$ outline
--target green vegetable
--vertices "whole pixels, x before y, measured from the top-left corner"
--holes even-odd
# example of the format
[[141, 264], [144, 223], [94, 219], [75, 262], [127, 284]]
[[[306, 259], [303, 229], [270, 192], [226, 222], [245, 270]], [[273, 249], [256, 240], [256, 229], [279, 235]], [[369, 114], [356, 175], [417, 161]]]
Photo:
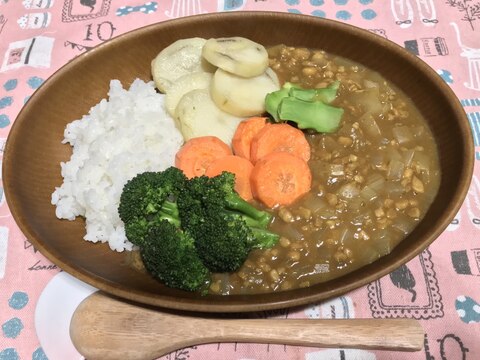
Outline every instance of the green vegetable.
[[296, 123], [299, 129], [312, 129], [318, 132], [335, 132], [340, 125], [341, 119], [343, 115], [343, 109], [329, 105], [336, 97], [341, 82], [335, 81], [326, 88], [312, 89], [304, 89], [296, 85], [286, 82], [281, 90], [267, 94], [265, 104], [267, 112], [273, 117], [276, 122], [285, 121], [290, 121]]
[[141, 249], [141, 257], [146, 269], [154, 276], [158, 278], [168, 286], [189, 291], [194, 291], [206, 286], [210, 278], [210, 272], [200, 259], [196, 251], [193, 238], [187, 232], [183, 232], [170, 222], [163, 220], [151, 228], [146, 238], [145, 244]]
[[290, 88], [294, 87], [293, 83], [286, 82], [280, 90], [270, 93], [266, 95], [265, 104], [266, 111], [273, 116], [274, 120], [278, 122], [280, 120], [278, 116], [277, 110], [280, 104], [283, 99], [289, 96]]
[[136, 176], [125, 184], [123, 189], [118, 210], [120, 218], [125, 224], [126, 235], [129, 241], [138, 246], [142, 246], [145, 241], [146, 236], [150, 228], [163, 220], [167, 220], [176, 226], [180, 226], [180, 220], [177, 206], [175, 199], [178, 195], [181, 189], [184, 188], [187, 179], [181, 170], [172, 167], [162, 172], [145, 172]]
[[335, 100], [340, 84], [339, 80], [330, 84], [327, 88], [307, 89], [303, 89], [294, 86], [289, 88], [289, 96], [294, 97], [301, 100], [308, 101], [320, 101], [329, 104]]
[[319, 132], [326, 133], [331, 133], [336, 131], [339, 127], [344, 111], [343, 109], [327, 105], [320, 101], [303, 101], [289, 96], [282, 101], [278, 110], [278, 114], [282, 120], [286, 120], [293, 121], [297, 123], [298, 128], [303, 129], [314, 129]]
[[237, 270], [245, 261], [250, 251], [249, 241], [250, 235], [248, 226], [243, 221], [236, 221], [235, 217], [226, 216], [213, 211], [206, 211], [205, 223], [201, 227], [196, 233], [195, 240], [195, 246], [199, 256], [207, 268], [214, 272], [231, 272]]
[[222, 174], [211, 178], [204, 176], [194, 178], [188, 181], [187, 190], [180, 194], [178, 201], [182, 226], [194, 235], [196, 247], [200, 257], [207, 267], [214, 272], [229, 272], [237, 270], [243, 263], [251, 250], [255, 248], [266, 248], [275, 245], [279, 238], [277, 234], [271, 232], [266, 229], [272, 217], [268, 212], [257, 209], [240, 197], [234, 189], [235, 178], [232, 173], [224, 172]]
[[147, 172], [137, 175], [124, 186], [119, 205], [119, 215], [124, 223], [127, 237], [133, 244], [139, 246], [141, 255], [146, 268], [151, 274], [169, 286], [191, 291], [200, 289], [207, 283], [211, 272], [229, 272], [237, 270], [244, 262], [252, 249], [270, 247], [276, 244], [280, 236], [267, 230], [272, 217], [268, 212], [259, 210], [241, 198], [234, 189], [235, 179], [234, 174], [226, 172], [211, 178], [205, 176], [187, 179], [181, 170], [171, 167], [162, 172]]

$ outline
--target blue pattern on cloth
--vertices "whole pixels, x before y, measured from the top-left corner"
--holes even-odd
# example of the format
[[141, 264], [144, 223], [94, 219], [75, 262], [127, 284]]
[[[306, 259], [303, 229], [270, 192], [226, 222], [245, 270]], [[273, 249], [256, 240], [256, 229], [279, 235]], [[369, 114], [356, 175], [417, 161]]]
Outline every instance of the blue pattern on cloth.
[[9, 96], [7, 96], [0, 99], [0, 109], [2, 109], [6, 107], [11, 105], [13, 102], [13, 98]]
[[352, 17], [351, 13], [345, 10], [341, 10], [336, 13], [336, 18], [340, 20], [348, 20]]
[[16, 349], [12, 348], [7, 348], [1, 351], [0, 352], [0, 360], [18, 360], [20, 359]]
[[470, 297], [462, 295], [458, 296], [455, 302], [455, 307], [460, 318], [463, 322], [468, 323], [476, 323], [480, 322], [480, 305], [474, 300]]
[[16, 88], [18, 84], [18, 80], [16, 79], [11, 79], [7, 81], [6, 81], [4, 85], [3, 86], [6, 91], [10, 91], [15, 89]]
[[454, 82], [452, 74], [449, 70], [442, 69], [438, 69], [437, 72], [447, 84], [451, 84]]
[[467, 114], [468, 119], [470, 124], [473, 135], [474, 141], [474, 145], [476, 146], [480, 146], [480, 112], [473, 112]]
[[480, 98], [474, 98], [470, 99], [462, 99], [461, 102], [462, 106], [480, 106]]
[[32, 355], [32, 360], [48, 360], [48, 358], [44, 352], [42, 348], [39, 348], [35, 350]]
[[33, 89], [37, 89], [44, 81], [43, 79], [36, 76], [32, 76], [34, 77], [30, 77], [27, 81], [28, 86]]
[[147, 3], [137, 6], [124, 6], [117, 9], [116, 14], [118, 16], [124, 16], [137, 12], [141, 12], [145, 14], [149, 14], [157, 11], [157, 6], [158, 6], [157, 2], [147, 2]]
[[311, 13], [313, 16], [322, 17], [322, 18], [326, 17], [326, 13], [324, 11], [320, 10], [315, 10]]
[[10, 307], [16, 310], [19, 310], [25, 307], [28, 303], [29, 299], [28, 295], [24, 292], [17, 291], [12, 294], [12, 295], [8, 302]]
[[223, 11], [231, 11], [240, 8], [244, 5], [244, 1], [242, 0], [224, 0], [223, 3]]
[[4, 114], [0, 114], [0, 128], [4, 128], [10, 125], [10, 120], [8, 116]]
[[374, 19], [377, 15], [377, 14], [374, 10], [370, 9], [366, 9], [361, 12], [362, 19], [363, 18], [367, 20], [371, 20]]
[[8, 338], [12, 338], [15, 339], [20, 333], [24, 327], [22, 321], [18, 318], [12, 318], [4, 323], [2, 326], [2, 330], [4, 337]]

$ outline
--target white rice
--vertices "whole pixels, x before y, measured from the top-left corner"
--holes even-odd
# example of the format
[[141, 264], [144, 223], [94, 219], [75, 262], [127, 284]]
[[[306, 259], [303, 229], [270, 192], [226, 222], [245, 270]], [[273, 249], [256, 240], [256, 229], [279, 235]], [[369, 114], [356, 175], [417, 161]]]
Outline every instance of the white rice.
[[74, 149], [69, 161], [61, 164], [61, 173], [65, 182], [52, 193], [52, 204], [56, 205], [56, 216], [61, 219], [74, 220], [78, 215], [86, 218], [86, 234], [83, 239], [94, 242], [108, 242], [111, 249], [117, 251], [130, 250], [134, 247], [126, 238], [123, 223], [119, 218], [117, 209], [124, 184], [137, 174], [146, 171], [159, 171], [173, 165], [175, 155], [183, 143], [182, 135], [175, 126], [174, 120], [166, 113], [164, 106], [164, 95], [156, 93], [152, 82], [148, 83], [136, 79], [128, 90], [124, 90], [119, 80], [112, 80], [110, 84], [109, 99], [104, 99], [90, 110], [89, 114], [68, 124], [65, 130], [63, 143], [69, 143]]

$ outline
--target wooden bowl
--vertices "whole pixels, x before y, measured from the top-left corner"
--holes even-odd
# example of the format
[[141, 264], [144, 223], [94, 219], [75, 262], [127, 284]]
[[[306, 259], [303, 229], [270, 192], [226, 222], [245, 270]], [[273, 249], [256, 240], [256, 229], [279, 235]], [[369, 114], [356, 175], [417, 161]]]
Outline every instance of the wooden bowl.
[[[12, 213], [20, 228], [32, 244], [51, 261], [72, 275], [96, 287], [119, 297], [147, 304], [169, 308], [210, 312], [254, 311], [287, 307], [310, 303], [340, 295], [384, 276], [417, 255], [441, 234], [457, 213], [467, 192], [473, 169], [473, 141], [466, 115], [453, 92], [429, 66], [397, 45], [371, 33], [345, 24], [313, 17], [282, 13], [262, 12], [235, 12], [195, 16], [164, 22], [139, 29], [113, 39], [80, 56], [59, 70], [35, 93], [22, 110], [13, 125], [8, 138], [3, 161], [3, 175], [6, 197]], [[178, 38], [205, 37], [245, 36], [267, 46], [282, 43], [289, 45], [317, 48], [355, 60], [380, 73], [410, 96], [430, 125], [438, 146], [442, 176], [439, 192], [426, 216], [408, 237], [399, 244], [389, 255], [338, 279], [301, 289], [267, 294], [236, 296], [202, 296], [165, 287], [150, 277], [133, 270], [124, 264], [125, 254], [111, 251], [107, 245], [83, 241], [84, 221], [78, 219], [72, 222], [55, 218], [55, 208], [50, 202], [52, 191], [61, 184], [60, 162], [69, 160], [71, 147], [61, 144], [66, 124], [88, 112], [90, 108], [107, 95], [110, 79], [119, 79], [124, 84], [129, 84], [137, 77], [150, 80], [150, 62], [159, 51]]]

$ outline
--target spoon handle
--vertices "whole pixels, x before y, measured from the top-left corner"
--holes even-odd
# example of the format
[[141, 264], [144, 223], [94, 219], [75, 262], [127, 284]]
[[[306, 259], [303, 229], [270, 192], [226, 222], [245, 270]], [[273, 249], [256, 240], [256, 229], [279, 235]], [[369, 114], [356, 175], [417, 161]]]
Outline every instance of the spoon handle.
[[101, 359], [154, 359], [180, 348], [201, 344], [219, 342], [241, 342], [282, 344], [306, 346], [413, 351], [422, 349], [424, 334], [418, 321], [406, 319], [352, 319], [338, 320], [320, 319], [316, 320], [304, 319], [218, 319], [210, 317], [193, 316], [187, 313], [181, 314], [158, 310], [124, 302], [110, 297], [98, 291], [85, 299], [76, 310], [71, 320], [70, 331], [72, 342], [80, 353], [90, 360]]
[[278, 319], [266, 319], [264, 320], [222, 320], [222, 341], [227, 341], [269, 343], [323, 347], [393, 350], [398, 351], [416, 351], [422, 349], [424, 340], [424, 332], [418, 321], [410, 319], [289, 319], [282, 320]]

